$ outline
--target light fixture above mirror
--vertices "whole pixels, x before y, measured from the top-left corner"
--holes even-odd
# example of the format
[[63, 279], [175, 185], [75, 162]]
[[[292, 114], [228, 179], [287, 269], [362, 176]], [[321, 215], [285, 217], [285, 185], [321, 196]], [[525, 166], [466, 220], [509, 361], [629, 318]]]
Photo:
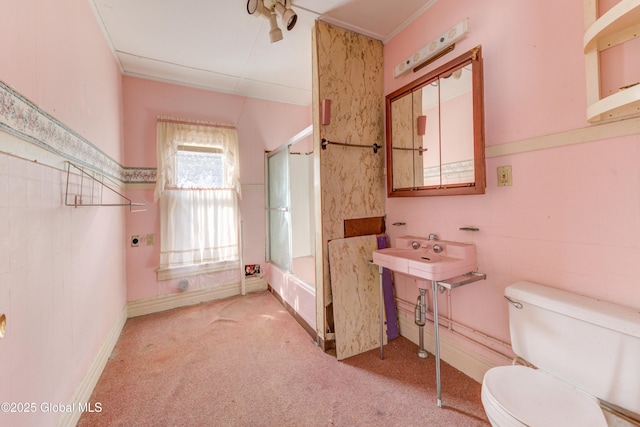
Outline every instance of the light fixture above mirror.
[[269, 35], [271, 43], [276, 42], [283, 39], [282, 30], [278, 27], [277, 20], [277, 16], [280, 15], [282, 25], [286, 27], [288, 31], [293, 29], [297, 21], [297, 14], [291, 8], [291, 0], [247, 0], [247, 11], [250, 15], [267, 17], [270, 21], [270, 30]]

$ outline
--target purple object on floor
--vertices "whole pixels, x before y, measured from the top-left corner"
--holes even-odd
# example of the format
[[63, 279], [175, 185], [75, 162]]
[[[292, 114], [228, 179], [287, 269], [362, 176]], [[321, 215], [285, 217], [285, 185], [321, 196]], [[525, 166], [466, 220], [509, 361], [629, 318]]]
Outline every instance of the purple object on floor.
[[[382, 281], [387, 330], [387, 337], [389, 341], [399, 337], [399, 331], [396, 307], [394, 301], [394, 294], [391, 276], [391, 272], [388, 268], [383, 268]], [[378, 249], [383, 249], [388, 247], [387, 236], [385, 235], [381, 235], [377, 237]]]

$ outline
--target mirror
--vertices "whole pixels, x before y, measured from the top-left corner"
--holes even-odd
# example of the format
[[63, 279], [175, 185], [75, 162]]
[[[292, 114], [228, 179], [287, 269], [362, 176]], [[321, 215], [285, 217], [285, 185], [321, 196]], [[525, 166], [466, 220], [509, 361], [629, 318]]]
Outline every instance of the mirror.
[[386, 99], [386, 138], [387, 190], [389, 197], [483, 194], [485, 189], [483, 82], [481, 47], [478, 46], [426, 75], [388, 95]]

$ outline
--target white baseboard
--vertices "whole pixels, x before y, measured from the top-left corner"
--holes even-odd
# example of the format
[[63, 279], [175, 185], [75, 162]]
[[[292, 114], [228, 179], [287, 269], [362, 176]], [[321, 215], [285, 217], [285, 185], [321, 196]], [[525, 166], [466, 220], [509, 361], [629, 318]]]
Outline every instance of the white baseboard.
[[104, 342], [78, 387], [71, 403], [76, 410], [68, 412], [63, 412], [56, 426], [72, 427], [76, 425], [83, 413], [78, 409], [87, 403], [95, 403], [90, 401], [91, 396], [96, 385], [120, 336], [127, 319], [127, 310], [125, 306], [106, 338]]
[[[496, 365], [482, 356], [473, 353], [445, 335], [441, 332], [439, 337], [440, 339], [440, 352], [441, 360], [452, 366], [478, 382], [481, 383], [485, 372]], [[413, 342], [419, 344], [419, 328], [414, 322], [401, 318], [399, 320], [401, 335]], [[428, 321], [424, 328], [424, 343], [425, 349], [431, 354], [427, 357], [432, 357], [435, 350], [433, 345], [434, 337], [433, 324]]]
[[[153, 313], [164, 311], [171, 309], [229, 297], [241, 294], [241, 284], [239, 282], [212, 289], [205, 289], [169, 294], [147, 299], [132, 301], [127, 304], [128, 316], [130, 318]], [[267, 282], [265, 277], [258, 278], [248, 278], [245, 280], [246, 292], [254, 292], [267, 290]]]

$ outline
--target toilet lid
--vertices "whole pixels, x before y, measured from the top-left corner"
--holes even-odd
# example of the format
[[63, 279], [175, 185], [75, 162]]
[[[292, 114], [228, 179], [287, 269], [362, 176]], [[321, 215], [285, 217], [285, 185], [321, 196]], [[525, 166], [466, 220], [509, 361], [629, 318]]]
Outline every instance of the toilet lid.
[[539, 426], [550, 427], [582, 426], [584, 427], [607, 426], [603, 413], [596, 399], [557, 379], [541, 371], [523, 366], [501, 366], [489, 370], [485, 375], [483, 382], [483, 388], [487, 397], [493, 401], [499, 407], [525, 425], [535, 427]]

